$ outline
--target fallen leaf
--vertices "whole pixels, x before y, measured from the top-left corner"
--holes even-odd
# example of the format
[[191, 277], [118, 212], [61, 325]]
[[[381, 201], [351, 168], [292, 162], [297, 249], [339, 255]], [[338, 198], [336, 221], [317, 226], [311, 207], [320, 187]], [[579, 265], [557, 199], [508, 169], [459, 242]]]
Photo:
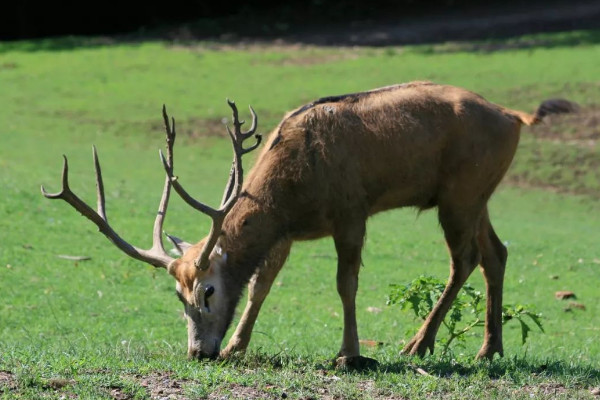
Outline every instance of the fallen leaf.
[[383, 342], [374, 340], [370, 340], [362, 339], [358, 342], [362, 345], [368, 347], [378, 347], [383, 345], [385, 343]]
[[409, 364], [408, 366], [412, 369], [417, 373], [422, 375], [425, 376], [433, 377], [433, 376], [423, 369], [417, 366]]
[[57, 255], [58, 258], [60, 258], [75, 261], [82, 261], [89, 260], [92, 258], [89, 256], [81, 256], [63, 255]]
[[576, 298], [575, 294], [571, 291], [558, 291], [556, 292], [555, 293], [555, 298], [561, 300], [573, 298], [574, 299]]
[[575, 309], [586, 310], [586, 306], [584, 304], [575, 302], [569, 302], [569, 305], [568, 303], [567, 308], [571, 309]]
[[590, 391], [592, 395], [596, 396], [600, 396], [600, 387], [596, 388], [594, 388]]
[[550, 275], [549, 278], [553, 280], [558, 280], [559, 278], [559, 276], [557, 275]]
[[377, 314], [381, 312], [382, 310], [382, 309], [375, 307], [370, 307], [372, 306], [368, 307], [367, 306], [367, 311], [373, 313]]

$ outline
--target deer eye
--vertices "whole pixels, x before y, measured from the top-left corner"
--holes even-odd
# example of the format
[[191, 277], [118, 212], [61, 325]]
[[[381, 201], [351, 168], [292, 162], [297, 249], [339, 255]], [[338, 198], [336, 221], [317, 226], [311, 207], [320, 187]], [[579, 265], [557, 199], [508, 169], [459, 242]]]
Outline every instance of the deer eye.
[[204, 294], [204, 304], [208, 312], [210, 312], [210, 308], [209, 303], [208, 301], [209, 297], [213, 295], [215, 290], [213, 286], [212, 285], [208, 285], [205, 287]]
[[205, 291], [204, 298], [205, 296], [205, 301], [211, 296], [213, 295], [215, 290], [213, 286], [211, 285], [207, 285], [206, 289], [205, 287]]

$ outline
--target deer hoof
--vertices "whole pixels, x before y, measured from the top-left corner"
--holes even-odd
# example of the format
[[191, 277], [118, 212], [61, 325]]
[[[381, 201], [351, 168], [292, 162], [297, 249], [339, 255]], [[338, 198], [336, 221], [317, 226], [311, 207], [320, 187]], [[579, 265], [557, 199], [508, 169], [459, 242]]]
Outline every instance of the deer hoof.
[[338, 370], [369, 370], [377, 368], [380, 363], [376, 360], [371, 358], [360, 356], [340, 356], [334, 360], [334, 368]]
[[419, 336], [415, 336], [403, 349], [400, 353], [413, 356], [416, 355], [423, 358], [426, 354], [428, 349], [432, 355], [433, 354], [434, 348], [434, 340], [427, 340], [424, 338]]
[[492, 361], [495, 354], [496, 353], [498, 353], [502, 358], [503, 356], [503, 349], [501, 344], [499, 345], [494, 345], [486, 343], [485, 343], [479, 351], [476, 357], [477, 360], [487, 359]]
[[222, 350], [219, 354], [219, 358], [224, 359], [230, 358], [235, 355], [243, 354], [243, 350], [232, 347], [227, 346], [226, 348]]

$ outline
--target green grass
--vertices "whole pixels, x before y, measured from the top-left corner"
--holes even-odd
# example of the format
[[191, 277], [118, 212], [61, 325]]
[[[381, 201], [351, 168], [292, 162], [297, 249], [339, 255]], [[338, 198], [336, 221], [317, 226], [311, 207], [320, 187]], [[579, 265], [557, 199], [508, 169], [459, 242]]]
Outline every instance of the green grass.
[[[400, 357], [398, 352], [420, 324], [408, 313], [385, 305], [389, 283], [406, 283], [423, 273], [446, 279], [448, 257], [434, 213], [400, 209], [370, 219], [358, 300], [360, 338], [384, 342], [379, 348], [364, 348], [364, 354], [378, 359], [382, 365], [374, 371], [347, 373], [332, 370], [329, 363], [341, 342], [341, 306], [335, 288], [335, 253], [331, 239], [296, 244], [259, 317], [248, 356], [225, 363], [186, 361], [186, 331], [181, 308], [174, 294], [174, 282], [165, 272], [128, 259], [103, 238], [92, 225], [62, 202], [44, 200], [38, 191], [41, 183], [50, 191], [59, 190], [62, 153], [69, 155], [71, 188], [93, 205], [95, 192], [90, 147], [96, 143], [103, 167], [109, 219], [118, 232], [137, 245], [150, 246], [151, 225], [164, 178], [156, 150], [164, 144], [160, 108], [164, 102], [178, 123], [177, 173], [191, 192], [214, 205], [219, 200], [230, 162], [230, 150], [219, 121], [230, 114], [224, 97], [236, 100], [245, 118], [247, 103], [258, 111], [261, 132], [269, 132], [286, 111], [315, 98], [417, 79], [427, 79], [464, 86], [508, 107], [534, 110], [542, 99], [561, 95], [587, 106], [598, 105], [600, 51], [595, 32], [577, 32], [543, 36], [544, 45], [487, 52], [427, 47], [370, 49], [328, 48], [278, 48], [224, 49], [206, 42], [184, 47], [161, 42], [93, 44], [56, 49], [47, 41], [0, 44], [0, 296], [0, 398], [56, 398], [72, 394], [85, 398], [149, 398], [153, 387], [169, 388], [164, 379], [178, 383], [173, 392], [186, 397], [229, 396], [235, 397], [346, 398], [593, 398], [589, 389], [600, 386], [600, 308], [598, 300], [600, 217], [597, 149], [550, 142], [525, 132], [512, 174], [533, 185], [547, 183], [569, 192], [588, 193], [585, 197], [503, 185], [491, 203], [492, 221], [510, 253], [505, 288], [505, 302], [531, 304], [544, 315], [545, 334], [534, 331], [525, 347], [521, 346], [519, 326], [505, 326], [505, 358], [486, 364], [471, 361], [482, 341], [480, 330], [469, 336], [452, 360], [433, 356], [423, 360]], [[194, 242], [207, 233], [210, 222], [173, 197], [165, 230]], [[564, 310], [568, 302], [555, 300], [554, 291], [573, 290], [586, 309]], [[584, 153], [589, 166], [582, 175], [570, 173]], [[60, 254], [88, 255], [91, 261], [74, 262], [55, 257]], [[483, 290], [482, 276], [476, 271], [469, 282]], [[369, 306], [381, 309], [379, 313], [367, 312]], [[418, 367], [430, 375], [416, 373]]]

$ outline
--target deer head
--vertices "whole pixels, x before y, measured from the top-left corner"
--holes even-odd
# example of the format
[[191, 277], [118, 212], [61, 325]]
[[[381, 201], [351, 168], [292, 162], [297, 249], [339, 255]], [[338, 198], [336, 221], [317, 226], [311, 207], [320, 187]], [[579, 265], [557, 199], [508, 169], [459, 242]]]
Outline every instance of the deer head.
[[[97, 210], [95, 211], [70, 190], [68, 179], [68, 159], [63, 155], [62, 190], [57, 193], [49, 193], [41, 186], [42, 195], [50, 199], [62, 199], [94, 223], [111, 242], [129, 256], [159, 268], [165, 268], [176, 280], [176, 294], [183, 304], [188, 322], [188, 356], [195, 358], [218, 356], [220, 344], [233, 315], [237, 299], [229, 298], [222, 273], [227, 261], [227, 255], [221, 250], [218, 241], [224, 219], [231, 210], [240, 194], [243, 182], [242, 156], [258, 147], [261, 141], [261, 136], [255, 133], [257, 125], [257, 114], [249, 107], [253, 118], [251, 129], [245, 133], [240, 130], [245, 121], [239, 121], [237, 108], [234, 102], [226, 100], [233, 111], [233, 132], [227, 125], [227, 129], [233, 144], [234, 156], [228, 182], [219, 209], [214, 209], [194, 199], [186, 192], [173, 174], [174, 161], [173, 150], [176, 135], [174, 118], [170, 120], [163, 105], [163, 116], [166, 132], [167, 156], [160, 152], [161, 159], [167, 174], [153, 230], [153, 246], [147, 250], [131, 245], [119, 236], [108, 223], [105, 208], [104, 186], [96, 148], [92, 147], [96, 175], [97, 197]], [[165, 234], [180, 257], [176, 258], [170, 256], [165, 250], [161, 237], [161, 233], [166, 215], [171, 187], [192, 207], [211, 217], [212, 225], [208, 237], [193, 245], [174, 236]], [[243, 141], [254, 135], [257, 142], [248, 148], [243, 148]]]

